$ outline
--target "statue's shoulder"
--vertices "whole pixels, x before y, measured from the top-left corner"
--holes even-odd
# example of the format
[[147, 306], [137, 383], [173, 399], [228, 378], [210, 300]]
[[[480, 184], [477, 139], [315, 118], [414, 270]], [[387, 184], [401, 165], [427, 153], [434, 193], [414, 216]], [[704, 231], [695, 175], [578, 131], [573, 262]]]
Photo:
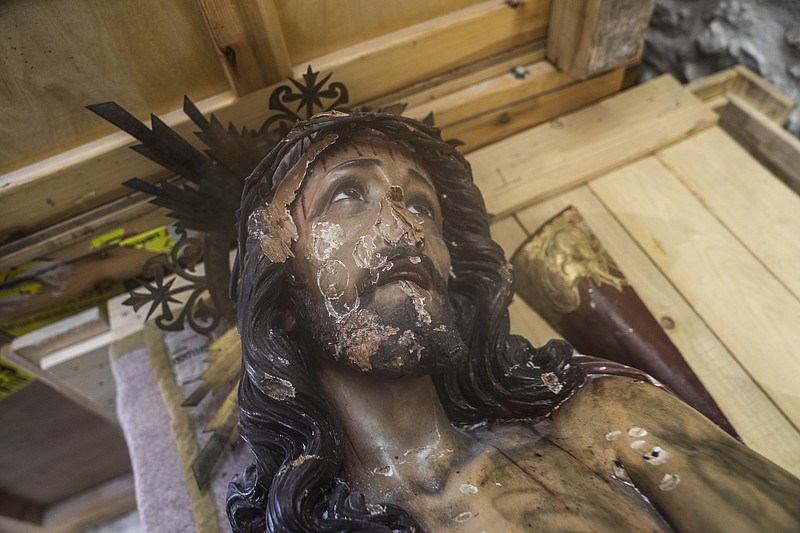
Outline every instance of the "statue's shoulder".
[[571, 430], [580, 428], [582, 434], [589, 434], [592, 438], [605, 437], [612, 439], [617, 432], [627, 433], [631, 428], [640, 428], [647, 426], [660, 433], [684, 433], [688, 426], [696, 426], [704, 431], [714, 431], [716, 427], [677, 397], [646, 376], [628, 375], [589, 374], [585, 382], [572, 397], [562, 404], [552, 415], [553, 421]]

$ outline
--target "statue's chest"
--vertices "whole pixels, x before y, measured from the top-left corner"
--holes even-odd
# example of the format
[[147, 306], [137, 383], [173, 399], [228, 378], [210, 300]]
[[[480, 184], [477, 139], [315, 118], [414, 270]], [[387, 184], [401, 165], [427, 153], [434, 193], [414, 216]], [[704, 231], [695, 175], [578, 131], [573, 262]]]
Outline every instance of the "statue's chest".
[[452, 473], [442, 491], [436, 494], [418, 495], [409, 503], [413, 513], [421, 518], [427, 531], [507, 532], [540, 530], [549, 531], [662, 531], [669, 530], [653, 509], [632, 487], [594, 470], [582, 462], [581, 458], [546, 441], [520, 441], [516, 434], [502, 436], [484, 444], [474, 458]]

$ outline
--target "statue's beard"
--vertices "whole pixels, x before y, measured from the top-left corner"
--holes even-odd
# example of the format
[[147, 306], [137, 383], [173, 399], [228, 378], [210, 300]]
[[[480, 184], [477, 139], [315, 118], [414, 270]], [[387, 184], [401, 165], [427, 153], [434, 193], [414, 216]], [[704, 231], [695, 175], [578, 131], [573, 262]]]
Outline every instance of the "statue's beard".
[[294, 288], [291, 292], [292, 305], [304, 326], [301, 340], [308, 348], [361, 371], [389, 378], [411, 377], [439, 373], [457, 368], [466, 358], [467, 348], [458, 331], [452, 309], [444, 291], [432, 290], [430, 294], [417, 288], [412, 282], [397, 281], [406, 298], [397, 299], [393, 308], [375, 298], [376, 287], [367, 279], [358, 286], [359, 302], [355, 309], [334, 317], [319, 294], [313, 294], [306, 288]]

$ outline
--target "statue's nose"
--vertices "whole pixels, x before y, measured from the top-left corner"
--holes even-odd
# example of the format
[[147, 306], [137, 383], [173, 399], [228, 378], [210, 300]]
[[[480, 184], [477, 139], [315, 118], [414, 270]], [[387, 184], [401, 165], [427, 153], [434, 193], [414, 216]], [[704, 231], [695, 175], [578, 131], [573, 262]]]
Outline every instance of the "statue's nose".
[[403, 239], [421, 251], [424, 247], [424, 230], [417, 217], [409, 211], [405, 204], [403, 191], [400, 186], [392, 185], [387, 190], [385, 197], [385, 202], [381, 202], [381, 207], [377, 225], [382, 236], [391, 245], [396, 245]]

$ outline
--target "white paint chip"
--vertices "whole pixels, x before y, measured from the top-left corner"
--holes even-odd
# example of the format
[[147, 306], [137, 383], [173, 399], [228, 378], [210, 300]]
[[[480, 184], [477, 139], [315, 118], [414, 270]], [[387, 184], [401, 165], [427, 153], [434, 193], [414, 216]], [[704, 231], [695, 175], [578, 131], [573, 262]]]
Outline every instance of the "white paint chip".
[[628, 431], [628, 436], [633, 437], [642, 437], [648, 434], [648, 433], [645, 429], [638, 427], [631, 427]]
[[663, 491], [670, 491], [674, 489], [680, 482], [680, 477], [676, 474], [672, 474], [667, 473], [663, 477], [659, 484], [659, 488]]
[[608, 433], [607, 433], [605, 437], [607, 441], [617, 441], [622, 434], [623, 433], [619, 430], [615, 430]]
[[473, 485], [469, 484], [462, 484], [459, 489], [461, 493], [468, 494], [474, 494], [478, 492], [478, 488]]

